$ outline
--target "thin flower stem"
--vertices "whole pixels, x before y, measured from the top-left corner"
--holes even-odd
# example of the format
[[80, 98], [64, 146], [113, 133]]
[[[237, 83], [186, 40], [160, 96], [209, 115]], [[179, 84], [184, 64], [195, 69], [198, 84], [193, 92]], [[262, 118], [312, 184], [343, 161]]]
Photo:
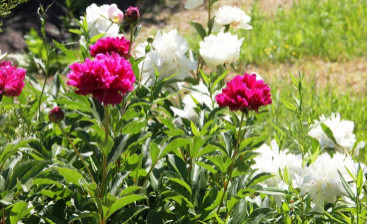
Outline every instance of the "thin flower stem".
[[[218, 214], [223, 203], [225, 195], [227, 192], [228, 187], [232, 179], [232, 174], [234, 167], [235, 160], [237, 156], [239, 149], [239, 145], [241, 141], [241, 133], [242, 125], [245, 114], [248, 115], [244, 112], [242, 112], [241, 118], [239, 126], [239, 130], [237, 134], [236, 144], [235, 146], [235, 150], [232, 156], [231, 155], [232, 162], [230, 168], [228, 172], [228, 181], [225, 182], [223, 192], [219, 206], [217, 210], [217, 214]], [[226, 214], [226, 219], [227, 219], [229, 215], [229, 211], [227, 211]]]
[[128, 60], [130, 57], [131, 50], [132, 46], [134, 39], [133, 41], [134, 37], [134, 30], [133, 32], [134, 25], [132, 24], [130, 24], [130, 40], [128, 53], [126, 57], [127, 57]]
[[[105, 190], [105, 185], [107, 174], [107, 156], [103, 151], [102, 156], [103, 156], [102, 161], [102, 174], [101, 189], [99, 197], [100, 199], [103, 197]], [[105, 126], [105, 144], [107, 145], [109, 134], [109, 115], [108, 104], [106, 105], [104, 105]], [[103, 214], [101, 214], [102, 219], [102, 223], [104, 223], [105, 219], [103, 215]], [[103, 211], [101, 211], [102, 213], [103, 213]]]
[[42, 99], [44, 92], [47, 81], [47, 77], [48, 79], [47, 75], [45, 75], [45, 79], [43, 85], [39, 101], [38, 115], [40, 119], [41, 115], [41, 109], [40, 111], [41, 107]]
[[71, 140], [69, 136], [65, 131], [61, 125], [60, 123], [57, 123], [58, 126], [64, 135], [67, 139], [69, 143], [72, 147], [77, 155], [81, 161], [83, 165], [86, 169], [90, 177], [94, 184], [95, 183], [96, 183], [95, 179], [94, 179], [92, 174], [89, 168], [84, 159], [80, 153], [79, 151]]

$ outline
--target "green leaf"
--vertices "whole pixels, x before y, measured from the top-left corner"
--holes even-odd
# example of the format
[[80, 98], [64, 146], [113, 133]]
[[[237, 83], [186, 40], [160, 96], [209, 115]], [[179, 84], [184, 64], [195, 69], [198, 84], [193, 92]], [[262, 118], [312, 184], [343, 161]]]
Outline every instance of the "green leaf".
[[16, 203], [15, 203], [12, 208], [10, 214], [10, 223], [13, 224], [17, 224], [18, 222], [19, 221], [27, 215], [29, 214], [29, 212], [32, 208], [27, 209], [28, 205], [25, 201], [20, 201]]
[[104, 142], [99, 144], [100, 148], [100, 149], [107, 158], [108, 156], [112, 150], [112, 149], [114, 145], [114, 141], [110, 138], [108, 138], [106, 142], [105, 140]]
[[190, 22], [190, 25], [194, 27], [200, 36], [203, 41], [204, 39], [207, 35], [207, 34], [204, 28], [201, 24], [193, 22]]
[[64, 177], [66, 181], [73, 184], [77, 186], [81, 186], [80, 184], [80, 180], [85, 181], [84, 177], [75, 169], [72, 169], [64, 167], [57, 167], [58, 172]]
[[147, 197], [143, 195], [139, 195], [135, 194], [133, 195], [129, 195], [121, 198], [117, 200], [113, 203], [109, 209], [109, 211], [106, 217], [107, 220], [113, 213], [114, 213], [118, 210], [129, 204], [133, 203], [140, 200], [147, 199]]
[[158, 157], [160, 152], [160, 149], [156, 143], [152, 142], [150, 144], [150, 153], [151, 159], [153, 163], [153, 164], [158, 161]]
[[297, 109], [293, 104], [284, 99], [281, 99], [281, 101], [286, 108], [291, 111], [296, 111]]
[[211, 145], [206, 145], [205, 147], [200, 150], [199, 151], [195, 156], [195, 158], [198, 158], [206, 154], [208, 154], [215, 151], [217, 148], [217, 146]]
[[167, 178], [167, 179], [176, 183], [180, 185], [186, 189], [190, 194], [191, 196], [192, 192], [191, 187], [184, 181], [177, 178]]
[[1, 191], [0, 194], [0, 203], [5, 204], [3, 205], [8, 205], [12, 204], [13, 200], [13, 195], [12, 191], [8, 190], [4, 191]]
[[357, 181], [357, 192], [358, 196], [361, 194], [363, 186], [364, 180], [363, 170], [362, 170], [360, 165], [358, 166]]
[[53, 180], [42, 178], [37, 178], [33, 180], [33, 185], [54, 185], [59, 188], [63, 187], [62, 186], [59, 182]]
[[190, 141], [188, 139], [184, 138], [177, 138], [172, 141], [164, 148], [159, 157], [159, 159], [163, 158], [165, 156], [169, 153], [173, 151], [179, 149], [177, 148], [182, 147], [188, 144], [190, 144]]
[[142, 189], [142, 187], [138, 186], [130, 186], [126, 188], [121, 191], [120, 196], [124, 196], [130, 194], [134, 192]]
[[98, 216], [99, 216], [97, 212], [93, 212], [85, 211], [80, 214], [76, 215], [74, 214], [69, 221], [69, 223], [71, 223], [77, 220], [79, 220], [87, 218], [93, 218], [94, 220], [98, 220]]
[[266, 172], [261, 172], [263, 173], [260, 173], [256, 175], [248, 182], [247, 187], [252, 186], [264, 181], [265, 180], [274, 176], [274, 175], [271, 174]]
[[71, 33], [77, 34], [80, 35], [82, 34], [82, 31], [81, 30], [73, 29], [71, 29], [67, 30]]
[[150, 211], [149, 212], [147, 218], [147, 224], [164, 224], [163, 220], [162, 219], [158, 213], [153, 210], [152, 210]]
[[217, 170], [216, 169], [212, 167], [212, 165], [207, 164], [203, 162], [197, 161], [196, 160], [195, 164], [200, 166], [201, 167], [202, 167], [207, 170], [213, 174], [216, 174], [217, 172]]
[[91, 43], [95, 43], [98, 39], [102, 38], [105, 34], [106, 33], [100, 33], [102, 34], [98, 34], [92, 37], [89, 41]]
[[[117, 214], [115, 214], [110, 222], [107, 223], [119, 223], [123, 224], [128, 223], [132, 223], [127, 221], [129, 221], [140, 213], [150, 208], [144, 205], [134, 205], [136, 206], [127, 207], [123, 208], [122, 211]], [[143, 214], [145, 214], [144, 212]]]
[[342, 182], [342, 184], [347, 193], [352, 200], [355, 201], [355, 196], [349, 185], [346, 181], [338, 169], [338, 173]]
[[133, 135], [139, 133], [141, 131], [142, 131], [146, 124], [146, 122], [142, 120], [136, 120], [138, 121], [134, 121], [130, 122], [123, 127], [121, 132], [124, 134], [128, 134]]
[[196, 136], [200, 136], [200, 133], [194, 123], [191, 121], [191, 129], [194, 135]]
[[326, 124], [322, 123], [321, 122], [321, 127], [323, 131], [327, 136], [329, 138], [336, 144], [337, 144], [335, 137], [334, 137], [332, 132], [331, 130]]

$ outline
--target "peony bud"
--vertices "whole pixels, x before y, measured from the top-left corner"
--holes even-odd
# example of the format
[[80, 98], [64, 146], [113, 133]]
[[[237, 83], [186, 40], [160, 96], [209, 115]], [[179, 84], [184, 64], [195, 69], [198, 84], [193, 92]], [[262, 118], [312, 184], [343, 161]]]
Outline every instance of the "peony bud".
[[64, 118], [64, 112], [58, 107], [56, 107], [52, 109], [49, 114], [49, 120], [52, 122], [57, 123], [61, 122]]
[[111, 4], [108, 10], [109, 18], [109, 19], [114, 23], [120, 24], [122, 21], [124, 17], [124, 16], [123, 12], [119, 9], [118, 8], [116, 4], [112, 4], [112, 6]]
[[139, 22], [140, 18], [140, 14], [138, 8], [139, 7], [134, 7], [130, 6], [127, 10], [125, 16], [125, 18], [128, 23], [135, 24]]

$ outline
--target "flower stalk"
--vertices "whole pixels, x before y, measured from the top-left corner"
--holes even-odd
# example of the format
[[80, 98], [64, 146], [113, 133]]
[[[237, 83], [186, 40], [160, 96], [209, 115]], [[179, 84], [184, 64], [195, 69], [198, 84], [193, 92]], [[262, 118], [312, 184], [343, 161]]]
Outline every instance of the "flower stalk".
[[131, 23], [130, 26], [130, 40], [128, 53], [126, 57], [127, 61], [131, 56], [130, 57], [132, 46], [134, 39], [134, 24]]
[[[217, 210], [217, 213], [219, 213], [224, 200], [224, 198], [227, 192], [229, 186], [232, 180], [232, 173], [234, 169], [234, 166], [239, 149], [239, 146], [242, 140], [241, 135], [242, 124], [245, 116], [245, 114], [247, 118], [248, 111], [242, 111], [241, 118], [239, 126], [239, 131], [237, 132], [237, 136], [235, 148], [233, 153], [231, 157], [232, 161], [232, 162], [228, 171], [228, 180], [225, 180], [225, 182], [223, 192], [220, 203]], [[227, 219], [229, 215], [229, 211], [226, 211], [226, 219]]]

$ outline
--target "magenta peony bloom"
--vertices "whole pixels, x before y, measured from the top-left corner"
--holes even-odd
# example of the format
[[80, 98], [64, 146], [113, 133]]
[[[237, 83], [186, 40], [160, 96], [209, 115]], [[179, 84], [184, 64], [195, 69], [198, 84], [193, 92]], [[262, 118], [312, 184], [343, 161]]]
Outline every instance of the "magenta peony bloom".
[[245, 73], [243, 76], [238, 75], [234, 77], [231, 81], [227, 82], [227, 88], [223, 89], [221, 94], [218, 94], [215, 98], [220, 107], [228, 106], [232, 110], [240, 110], [243, 112], [250, 110], [255, 110], [257, 113], [260, 106], [264, 106], [272, 103], [271, 95], [269, 86], [263, 82], [263, 80], [256, 80], [256, 74], [252, 74], [250, 75]]
[[82, 95], [92, 94], [92, 96], [99, 100], [103, 105], [112, 104], [119, 104], [122, 100], [122, 95], [133, 90], [133, 85], [135, 81], [135, 76], [133, 72], [131, 64], [125, 59], [114, 53], [110, 54], [98, 54], [94, 60], [86, 59], [85, 63], [75, 63], [70, 66], [71, 70], [69, 74], [67, 75], [70, 80], [66, 81], [68, 85], [74, 86], [78, 89], [75, 92]]
[[52, 122], [57, 123], [61, 122], [64, 118], [64, 113], [61, 108], [57, 107], [53, 108], [49, 113], [49, 120]]
[[127, 10], [125, 16], [125, 20], [129, 23], [130, 23], [134, 24], [139, 22], [140, 18], [140, 13], [138, 7], [134, 7], [130, 6]]
[[114, 52], [118, 54], [122, 57], [128, 58], [128, 53], [129, 49], [130, 41], [126, 39], [123, 37], [107, 37], [105, 38], [99, 39], [94, 45], [90, 46], [90, 54], [94, 57], [98, 54], [104, 54], [109, 53], [110, 55], [113, 51]]
[[24, 81], [26, 70], [22, 68], [17, 68], [16, 66], [12, 66], [12, 63], [7, 61], [4, 61], [0, 62], [0, 95], [11, 96], [11, 97], [15, 96], [19, 96], [24, 86]]

